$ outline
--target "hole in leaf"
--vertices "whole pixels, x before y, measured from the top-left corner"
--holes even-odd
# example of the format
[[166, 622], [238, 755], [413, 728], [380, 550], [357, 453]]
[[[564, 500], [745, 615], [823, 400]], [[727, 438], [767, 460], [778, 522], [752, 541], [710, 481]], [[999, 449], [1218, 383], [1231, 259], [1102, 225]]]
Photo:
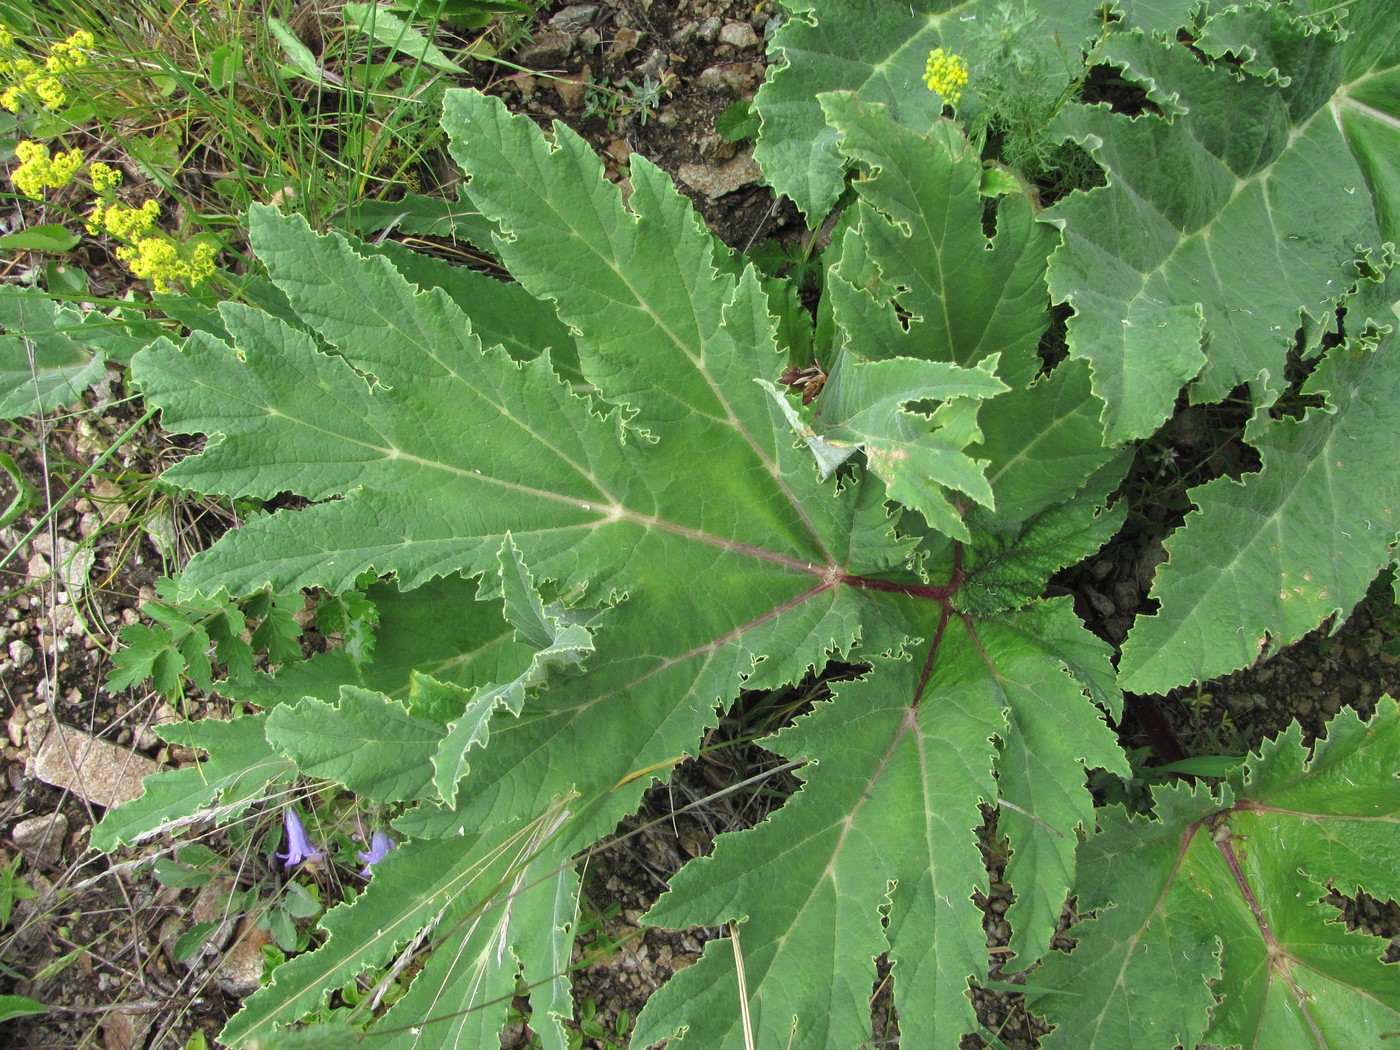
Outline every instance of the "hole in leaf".
[[1400, 904], [1393, 899], [1381, 900], [1359, 890], [1354, 896], [1345, 895], [1334, 888], [1321, 901], [1335, 910], [1349, 932], [1366, 935], [1390, 941], [1381, 955], [1382, 961], [1388, 963], [1400, 962]]

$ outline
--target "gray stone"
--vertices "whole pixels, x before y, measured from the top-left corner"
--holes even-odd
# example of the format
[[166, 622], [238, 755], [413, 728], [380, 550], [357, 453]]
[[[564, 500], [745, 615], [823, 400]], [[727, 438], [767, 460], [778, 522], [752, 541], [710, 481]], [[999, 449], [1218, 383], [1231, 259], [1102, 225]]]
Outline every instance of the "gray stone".
[[747, 61], [721, 64], [707, 68], [698, 75], [697, 82], [700, 87], [709, 90], [728, 91], [740, 94], [746, 93], [753, 83], [752, 68]]
[[606, 60], [612, 63], [620, 63], [633, 51], [639, 49], [644, 35], [635, 28], [626, 27], [617, 29], [612, 40], [606, 50], [605, 55]]
[[577, 112], [583, 109], [586, 100], [589, 84], [585, 81], [560, 80], [552, 83], [559, 98], [561, 107], [568, 112]]
[[590, 25], [596, 19], [599, 9], [599, 4], [579, 3], [563, 9], [551, 17], [549, 25], [553, 28], [569, 34], [577, 34], [585, 27]]
[[86, 590], [88, 575], [95, 561], [95, 552], [90, 545], [82, 543], [63, 537], [51, 537], [45, 533], [41, 533], [32, 540], [32, 549], [39, 555], [46, 557], [50, 563], [57, 566], [65, 589], [71, 594], [78, 594]]
[[22, 668], [28, 664], [35, 654], [35, 648], [23, 640], [17, 639], [9, 644], [8, 650], [10, 658], [16, 668]]
[[18, 707], [7, 721], [6, 728], [7, 736], [11, 744], [17, 748], [23, 745], [26, 735], [25, 731], [30, 719], [28, 714], [23, 707]]
[[76, 611], [72, 605], [62, 600], [67, 597], [60, 592], [60, 603], [53, 606], [50, 611], [50, 626], [55, 634], [70, 633], [76, 625], [77, 619]]
[[721, 43], [729, 45], [737, 49], [743, 50], [755, 47], [759, 42], [759, 38], [750, 25], [745, 22], [732, 22], [724, 25], [717, 36]]
[[51, 865], [57, 864], [61, 858], [63, 841], [68, 829], [68, 819], [61, 813], [57, 812], [20, 821], [13, 827], [12, 838], [16, 846], [33, 861]]
[[517, 57], [520, 63], [533, 69], [538, 69], [560, 65], [569, 54], [572, 47], [572, 39], [567, 35], [556, 30], [547, 30], [536, 35], [532, 41], [520, 48]]

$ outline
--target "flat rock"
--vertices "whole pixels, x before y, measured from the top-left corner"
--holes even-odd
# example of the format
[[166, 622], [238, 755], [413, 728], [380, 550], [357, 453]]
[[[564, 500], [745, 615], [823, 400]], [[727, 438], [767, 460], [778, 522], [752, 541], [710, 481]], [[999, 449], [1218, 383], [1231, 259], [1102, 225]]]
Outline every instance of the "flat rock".
[[573, 34], [580, 32], [583, 28], [590, 25], [596, 18], [600, 9], [600, 5], [591, 3], [580, 3], [571, 5], [561, 10], [550, 18], [550, 26], [563, 32]]
[[747, 94], [755, 83], [754, 66], [747, 62], [732, 62], [709, 67], [703, 70], [697, 77], [697, 85], [707, 90], [718, 91], [727, 91], [742, 95]]
[[586, 81], [561, 80], [553, 83], [557, 95], [564, 111], [569, 112], [582, 111], [586, 102], [589, 85]]
[[26, 666], [36, 653], [34, 647], [20, 638], [9, 642], [8, 651], [11, 660], [15, 668], [22, 668]]
[[644, 35], [636, 28], [624, 27], [616, 30], [605, 54], [607, 61], [614, 63], [620, 63], [633, 51], [639, 49]]
[[63, 537], [53, 537], [41, 532], [31, 543], [32, 550], [58, 569], [65, 589], [73, 596], [86, 590], [88, 576], [95, 562], [96, 552], [91, 546]]
[[694, 164], [682, 164], [678, 172], [679, 178], [688, 186], [713, 200], [759, 181], [761, 172], [750, 151], [746, 151], [721, 166]]
[[556, 30], [548, 30], [536, 35], [531, 41], [520, 48], [517, 54], [519, 63], [531, 69], [541, 69], [558, 66], [568, 57], [573, 45], [573, 39], [564, 33]]
[[160, 770], [154, 761], [70, 727], [55, 724], [32, 759], [30, 774], [52, 785], [69, 790], [89, 803], [109, 807], [135, 799], [143, 793], [141, 779]]
[[60, 860], [63, 841], [68, 829], [68, 819], [60, 812], [22, 820], [14, 826], [11, 835], [16, 846], [31, 860], [49, 864], [57, 864]]

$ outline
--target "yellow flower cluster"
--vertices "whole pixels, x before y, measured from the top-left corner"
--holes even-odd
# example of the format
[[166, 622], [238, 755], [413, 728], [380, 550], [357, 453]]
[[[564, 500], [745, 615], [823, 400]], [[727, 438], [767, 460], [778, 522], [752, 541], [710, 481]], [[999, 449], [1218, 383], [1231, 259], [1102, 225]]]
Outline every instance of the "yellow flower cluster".
[[110, 196], [112, 192], [122, 181], [122, 172], [102, 162], [95, 162], [90, 165], [89, 175], [94, 191], [101, 197], [105, 198]]
[[[121, 170], [97, 161], [87, 171], [97, 198], [84, 223], [90, 236], [107, 234], [124, 243], [115, 252], [138, 278], [151, 281], [156, 293], [169, 294], [176, 283], [189, 287], [200, 284], [214, 274], [217, 249], [212, 243], [181, 244], [156, 228], [160, 207], [156, 200], [147, 200], [137, 208], [116, 199], [116, 190], [122, 180]], [[15, 113], [24, 100], [37, 100], [42, 107], [53, 109], [66, 105], [67, 97], [60, 78], [85, 65], [95, 40], [90, 32], [80, 30], [52, 46], [42, 64], [18, 52], [12, 32], [0, 25], [0, 85], [0, 106]], [[45, 190], [67, 186], [84, 165], [80, 150], [74, 149], [54, 155], [49, 146], [33, 141], [19, 141], [14, 150], [19, 163], [10, 176], [14, 185], [22, 195], [38, 200]]]
[[159, 214], [159, 207], [156, 200], [148, 200], [139, 208], [133, 208], [119, 202], [111, 203], [100, 201], [95, 205], [86, 222], [87, 233], [96, 236], [104, 231], [122, 240], [134, 241], [150, 232]]
[[926, 66], [925, 81], [928, 88], [938, 94], [948, 105], [957, 106], [961, 100], [963, 88], [967, 85], [969, 78], [967, 63], [962, 57], [940, 47], [932, 50], [929, 55]]
[[94, 38], [90, 32], [83, 30], [75, 31], [67, 40], [52, 45], [46, 64], [48, 71], [56, 75], [61, 75], [86, 65], [88, 61], [87, 52], [94, 48]]
[[76, 148], [53, 157], [48, 146], [32, 141], [22, 141], [16, 145], [16, 156], [22, 163], [11, 173], [11, 179], [17, 189], [28, 198], [39, 199], [46, 188], [57, 188], [67, 185], [82, 166], [83, 160], [80, 152]]
[[173, 281], [196, 287], [215, 272], [214, 259], [217, 249], [209, 243], [196, 244], [189, 260], [182, 258], [176, 244], [159, 237], [145, 237], [129, 247], [118, 248], [116, 254], [131, 270], [136, 277], [151, 281], [156, 292], [160, 294], [170, 294]]
[[212, 244], [199, 243], [185, 259], [179, 246], [163, 235], [151, 233], [159, 216], [159, 206], [156, 200], [148, 199], [138, 209], [111, 199], [111, 192], [121, 180], [121, 172], [99, 162], [92, 165], [89, 172], [94, 187], [100, 195], [86, 221], [87, 232], [95, 236], [104, 232], [129, 243], [116, 249], [116, 254], [138, 278], [151, 281], [157, 294], [170, 294], [174, 283], [196, 286], [214, 274], [216, 249]]
[[95, 45], [92, 34], [84, 30], [76, 31], [65, 40], [54, 44], [42, 65], [32, 58], [15, 54], [15, 41], [9, 32], [0, 27], [0, 75], [0, 79], [9, 83], [0, 93], [0, 106], [11, 112], [17, 112], [21, 102], [26, 97], [35, 99], [45, 109], [58, 109], [67, 102], [67, 93], [61, 81], [63, 76], [87, 64], [87, 53]]

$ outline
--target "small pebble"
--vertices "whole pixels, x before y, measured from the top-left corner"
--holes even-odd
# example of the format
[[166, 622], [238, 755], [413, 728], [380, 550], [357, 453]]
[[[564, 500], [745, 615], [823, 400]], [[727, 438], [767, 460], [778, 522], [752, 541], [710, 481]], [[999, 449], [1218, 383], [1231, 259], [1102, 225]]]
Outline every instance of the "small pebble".
[[750, 25], [746, 22], [732, 22], [724, 25], [718, 34], [719, 41], [740, 50], [756, 47], [759, 43], [759, 39]]
[[16, 668], [22, 668], [28, 664], [35, 654], [35, 648], [23, 640], [18, 639], [11, 642], [8, 648], [10, 658]]

